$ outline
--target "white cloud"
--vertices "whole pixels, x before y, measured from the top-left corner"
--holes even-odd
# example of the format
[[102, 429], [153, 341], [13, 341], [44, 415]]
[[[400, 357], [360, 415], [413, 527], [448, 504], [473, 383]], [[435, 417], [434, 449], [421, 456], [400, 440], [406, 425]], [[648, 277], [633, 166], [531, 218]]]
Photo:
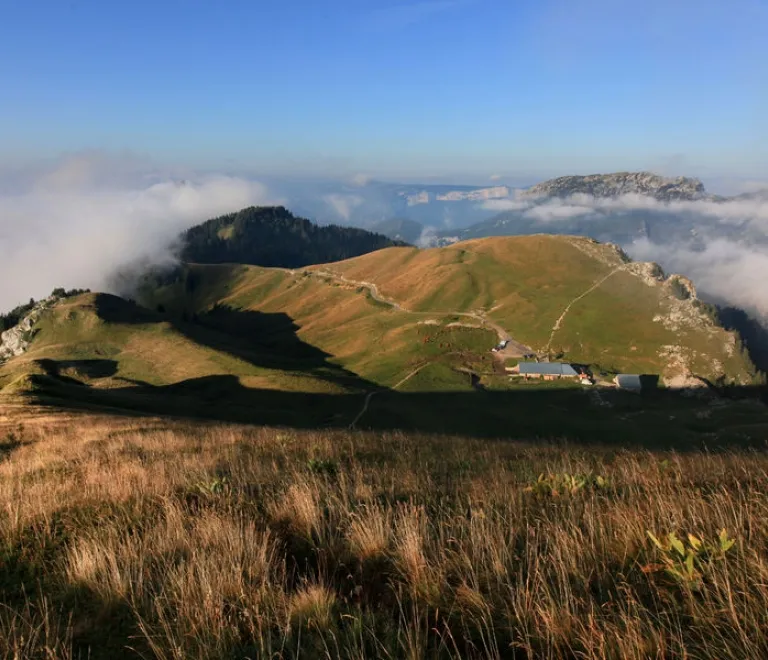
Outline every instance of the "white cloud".
[[711, 241], [700, 251], [677, 245], [660, 245], [643, 239], [626, 248], [628, 252], [634, 259], [659, 262], [667, 271], [681, 273], [692, 279], [702, 294], [752, 312], [764, 320], [768, 319], [768, 288], [765, 284], [768, 280], [768, 249], [746, 245], [738, 242], [721, 239]]
[[324, 201], [332, 207], [339, 217], [348, 222], [354, 209], [362, 204], [365, 200], [361, 197], [356, 195], [348, 195], [335, 193], [324, 196]]
[[490, 200], [483, 203], [482, 208], [486, 210], [499, 211], [521, 211], [525, 217], [543, 222], [566, 220], [573, 217], [595, 215], [599, 213], [618, 213], [643, 210], [677, 214], [697, 215], [712, 218], [724, 224], [747, 223], [758, 229], [768, 232], [768, 195], [720, 202], [709, 200], [678, 201], [664, 202], [645, 195], [631, 194], [618, 197], [597, 198], [584, 194], [577, 194], [561, 199], [548, 199], [543, 202], [541, 198], [527, 197], [518, 193], [511, 199]]
[[523, 215], [528, 218], [544, 222], [549, 222], [587, 215], [594, 213], [594, 209], [588, 206], [574, 205], [558, 201], [553, 201], [543, 204], [534, 206], [526, 210]]
[[254, 204], [268, 203], [268, 191], [261, 183], [234, 178], [213, 176], [181, 183], [166, 181], [137, 185], [144, 176], [137, 171], [123, 177], [119, 158], [114, 168], [107, 156], [92, 157], [86, 154], [67, 159], [51, 170], [40, 174], [17, 194], [0, 194], [0, 310], [5, 310], [29, 298], [47, 295], [54, 287], [108, 289], [113, 270], [141, 259], [159, 264], [173, 259], [170, 246], [181, 231], [204, 220]]
[[363, 173], [357, 173], [352, 177], [351, 182], [354, 186], [363, 187], [369, 184], [372, 180], [371, 176], [367, 174]]
[[425, 226], [422, 231], [420, 237], [416, 243], [417, 246], [421, 248], [426, 248], [435, 247], [438, 243], [437, 228], [430, 226]]
[[502, 175], [498, 174], [494, 174], [489, 177], [489, 179], [492, 181], [498, 181], [502, 179]]
[[525, 210], [531, 207], [530, 202], [514, 199], [492, 199], [484, 202], [481, 207], [485, 210], [500, 212], [507, 211]]

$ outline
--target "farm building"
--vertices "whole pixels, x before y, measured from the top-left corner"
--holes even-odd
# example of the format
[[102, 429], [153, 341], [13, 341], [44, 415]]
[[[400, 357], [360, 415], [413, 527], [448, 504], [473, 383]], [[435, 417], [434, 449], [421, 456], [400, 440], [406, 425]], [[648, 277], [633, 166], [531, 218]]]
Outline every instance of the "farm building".
[[518, 366], [517, 373], [522, 376], [527, 380], [534, 378], [549, 380], [554, 380], [564, 378], [578, 378], [579, 374], [571, 364], [554, 362], [521, 362]]
[[618, 389], [635, 392], [641, 392], [649, 389], [653, 389], [657, 387], [658, 380], [658, 376], [630, 374], [619, 374], [614, 379], [614, 383]]

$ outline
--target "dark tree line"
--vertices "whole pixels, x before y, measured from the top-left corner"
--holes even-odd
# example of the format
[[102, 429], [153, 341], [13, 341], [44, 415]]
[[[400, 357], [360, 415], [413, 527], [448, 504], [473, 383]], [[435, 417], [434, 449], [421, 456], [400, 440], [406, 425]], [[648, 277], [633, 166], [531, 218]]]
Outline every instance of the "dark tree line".
[[[35, 299], [31, 298], [28, 303], [19, 305], [10, 311], [0, 315], [0, 333], [16, 326], [38, 303]], [[60, 287], [53, 290], [51, 296], [59, 298], [70, 297], [90, 292], [86, 289], [74, 289], [68, 290]]]
[[357, 228], [334, 226], [319, 226], [303, 218], [296, 217], [283, 207], [250, 207], [235, 213], [210, 220], [187, 231], [183, 236], [182, 261], [194, 263], [239, 263], [272, 267], [292, 268], [347, 259], [387, 247], [406, 244]]

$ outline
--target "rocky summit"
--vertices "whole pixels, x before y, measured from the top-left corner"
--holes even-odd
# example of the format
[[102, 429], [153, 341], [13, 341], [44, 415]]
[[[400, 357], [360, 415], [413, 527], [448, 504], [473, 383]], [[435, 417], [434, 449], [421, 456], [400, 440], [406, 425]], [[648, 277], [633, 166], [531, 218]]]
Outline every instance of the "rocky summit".
[[596, 197], [616, 197], [630, 194], [650, 196], [661, 201], [688, 200], [700, 199], [706, 197], [706, 191], [701, 181], [695, 178], [683, 177], [667, 178], [648, 172], [621, 172], [610, 174], [598, 174], [582, 176], [564, 176], [537, 184], [527, 190], [524, 195], [535, 197], [568, 197], [575, 194], [587, 194]]

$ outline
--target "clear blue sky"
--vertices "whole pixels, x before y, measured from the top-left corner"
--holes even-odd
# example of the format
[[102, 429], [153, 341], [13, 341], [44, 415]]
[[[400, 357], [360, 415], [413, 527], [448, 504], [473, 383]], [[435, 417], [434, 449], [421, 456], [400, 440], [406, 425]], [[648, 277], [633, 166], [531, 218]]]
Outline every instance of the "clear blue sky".
[[259, 172], [367, 173], [401, 175], [556, 173], [648, 168], [704, 174], [768, 175], [768, 0], [404, 0], [0, 0], [0, 165], [85, 149], [132, 150], [160, 161], [209, 168], [244, 168]]

